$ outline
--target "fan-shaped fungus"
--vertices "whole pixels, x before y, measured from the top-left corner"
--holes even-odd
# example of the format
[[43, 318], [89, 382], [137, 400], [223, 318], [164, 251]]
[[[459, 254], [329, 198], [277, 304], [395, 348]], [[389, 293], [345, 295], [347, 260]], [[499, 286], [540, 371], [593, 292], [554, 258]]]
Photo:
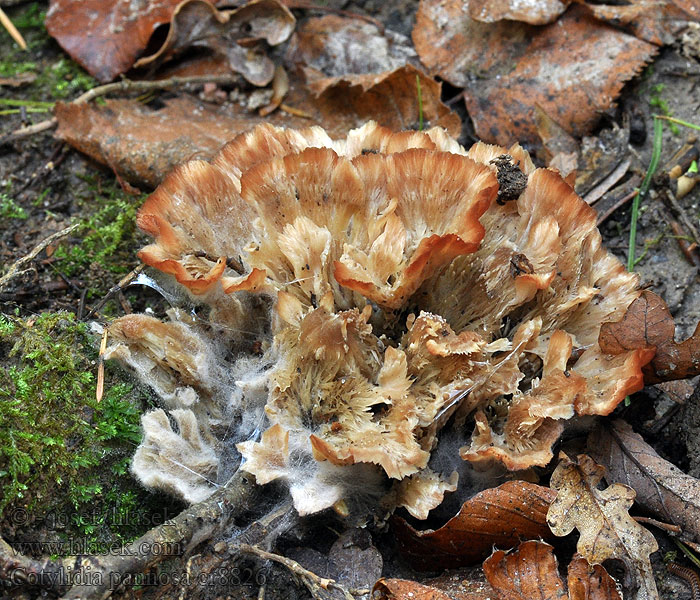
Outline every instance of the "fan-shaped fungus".
[[[160, 409], [144, 416], [145, 437], [132, 468], [146, 484], [168, 488], [192, 502], [207, 494], [235, 460], [234, 441], [245, 460], [241, 467], [262, 483], [286, 478], [297, 509], [302, 515], [384, 496], [385, 503], [404, 506], [422, 518], [458, 483], [454, 475], [436, 473], [427, 465], [441, 430], [453, 415], [455, 425], [466, 429], [468, 416], [475, 420], [473, 435], [459, 453], [468, 461], [500, 461], [511, 471], [548, 463], [564, 421], [578, 414], [608, 414], [628, 394], [642, 388], [641, 369], [653, 352], [641, 349], [609, 357], [596, 343], [601, 323], [618, 320], [638, 294], [636, 277], [602, 247], [594, 213], [555, 171], [536, 168], [522, 147], [506, 149], [479, 143], [467, 151], [440, 129], [396, 134], [370, 122], [335, 142], [317, 127], [296, 131], [262, 125], [230, 142], [211, 163], [194, 161], [177, 168], [144, 204], [137, 224], [156, 239], [139, 253], [145, 263], [173, 276], [208, 313], [206, 321], [188, 318], [165, 323], [143, 316], [125, 316], [110, 325], [110, 355], [129, 363], [161, 395], [177, 426]], [[517, 183], [498, 202], [499, 180]]]

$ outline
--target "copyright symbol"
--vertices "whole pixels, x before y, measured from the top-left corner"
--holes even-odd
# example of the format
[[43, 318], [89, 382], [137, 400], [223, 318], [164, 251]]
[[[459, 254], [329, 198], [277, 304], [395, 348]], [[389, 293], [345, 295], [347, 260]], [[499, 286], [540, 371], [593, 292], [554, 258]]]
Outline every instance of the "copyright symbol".
[[12, 511], [11, 518], [12, 523], [16, 525], [21, 525], [26, 524], [28, 520], [28, 516], [27, 511], [23, 508], [17, 508]]

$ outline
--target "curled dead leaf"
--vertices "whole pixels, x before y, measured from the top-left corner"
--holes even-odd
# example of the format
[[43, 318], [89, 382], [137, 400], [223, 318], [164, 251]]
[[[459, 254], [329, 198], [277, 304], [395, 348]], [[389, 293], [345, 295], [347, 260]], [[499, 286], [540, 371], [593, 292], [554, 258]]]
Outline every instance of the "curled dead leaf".
[[561, 453], [559, 464], [552, 475], [550, 484], [557, 492], [557, 496], [550, 506], [547, 516], [547, 522], [555, 535], [562, 536], [569, 534], [576, 528], [580, 535], [576, 550], [591, 563], [601, 563], [605, 560], [615, 558], [625, 563], [630, 586], [636, 589], [636, 600], [657, 600], [658, 596], [649, 556], [659, 548], [652, 534], [638, 523], [627, 513], [634, 501], [635, 491], [626, 485], [614, 484], [603, 490], [597, 489], [605, 470], [587, 455], [579, 455], [577, 464]]
[[254, 47], [258, 41], [264, 40], [271, 45], [276, 45], [286, 40], [294, 30], [296, 20], [289, 10], [278, 0], [255, 0], [239, 8], [229, 11], [219, 11], [207, 0], [185, 0], [175, 9], [166, 41], [156, 53], [140, 59], [133, 66], [137, 68], [158, 66], [192, 47], [203, 47], [226, 58], [231, 70], [240, 74], [253, 85], [265, 86], [272, 80], [275, 70], [275, 65], [264, 52]]
[[669, 44], [674, 42], [679, 34], [687, 25], [688, 21], [697, 21], [700, 16], [700, 10], [696, 0], [683, 1], [669, 0], [637, 0], [634, 2], [618, 5], [612, 2], [608, 4], [585, 3], [586, 8], [597, 18], [628, 30], [638, 38], [657, 45]]
[[418, 122], [419, 107], [415, 91], [417, 74], [421, 79], [424, 122], [443, 126], [453, 135], [458, 135], [461, 128], [461, 119], [440, 101], [441, 85], [415, 68], [406, 66], [389, 73], [367, 76], [358, 84], [341, 82], [327, 88], [319, 97], [315, 97], [297, 80], [292, 80], [285, 102], [307, 114], [309, 119], [277, 110], [263, 118], [236, 105], [215, 106], [186, 96], [165, 100], [163, 109], [154, 110], [133, 100], [108, 100], [104, 106], [57, 103], [55, 112], [59, 125], [56, 135], [134, 184], [154, 188], [173, 167], [195, 156], [210, 157], [225, 143], [238, 134], [262, 122], [289, 127], [307, 127], [313, 124], [321, 124], [332, 137], [342, 137], [351, 129], [372, 118], [397, 131], [412, 126]]
[[651, 362], [644, 368], [645, 382], [650, 383], [688, 378], [700, 374], [700, 322], [691, 337], [680, 343], [674, 342], [675, 324], [668, 308], [662, 298], [646, 289], [629, 307], [621, 321], [602, 325], [599, 337], [599, 343], [603, 352], [614, 355], [634, 349], [655, 348], [657, 352]]
[[511, 481], [479, 493], [464, 503], [459, 513], [438, 530], [417, 531], [402, 519], [394, 518], [393, 524], [401, 553], [413, 567], [421, 570], [440, 569], [472, 564], [486, 557], [494, 546], [510, 547], [522, 538], [551, 537], [545, 523], [545, 517], [549, 504], [554, 497], [554, 492], [548, 488], [522, 481]]
[[152, 34], [158, 26], [169, 22], [174, 10], [181, 0], [152, 0], [146, 3], [134, 3], [117, 0], [52, 0], [46, 15], [46, 27], [48, 32], [70, 56], [99, 81], [106, 82], [127, 71], [147, 45]]
[[557, 572], [557, 561], [549, 544], [534, 541], [522, 542], [516, 551], [507, 553], [502, 550], [497, 550], [484, 562], [483, 567], [487, 579], [494, 589], [499, 600], [516, 600], [528, 598], [541, 598], [545, 600], [551, 600], [560, 599], [565, 597], [564, 585]]
[[565, 11], [571, 0], [528, 0], [524, 2], [520, 0], [469, 0], [469, 16], [475, 20], [489, 23], [505, 19], [515, 21], [520, 21], [534, 25], [541, 25], [553, 22]]
[[623, 483], [635, 489], [637, 493], [636, 501], [663, 520], [681, 526], [685, 536], [694, 541], [700, 541], [700, 480], [684, 473], [674, 465], [660, 457], [626, 422], [618, 420], [609, 425], [598, 427], [591, 432], [588, 443], [589, 453], [606, 468], [606, 480]]
[[568, 568], [568, 596], [558, 572], [557, 561], [551, 545], [538, 541], [527, 541], [520, 544], [514, 552], [506, 553], [500, 549], [496, 551], [483, 563], [483, 569], [488, 581], [494, 589], [495, 597], [499, 600], [528, 600], [532, 598], [540, 598], [544, 600], [562, 600], [568, 597], [569, 600], [622, 600], [614, 581], [601, 565], [592, 566], [583, 558], [577, 555], [571, 561]]
[[376, 25], [362, 20], [334, 15], [328, 15], [323, 17], [309, 19], [302, 24], [293, 35], [287, 52], [287, 59], [302, 68], [311, 89], [318, 93], [341, 79], [352, 81], [354, 76], [380, 73], [394, 70], [408, 64], [419, 65], [416, 53], [408, 38], [389, 30], [380, 31]]
[[656, 46], [635, 38], [595, 19], [583, 7], [572, 6], [554, 23], [540, 27], [514, 22], [480, 23], [470, 17], [461, 0], [421, 0], [413, 33], [413, 39], [421, 61], [432, 71], [454, 85], [465, 88], [465, 100], [478, 137], [486, 141], [507, 145], [515, 141], [539, 144], [534, 118], [534, 105], [538, 104], [570, 133], [581, 137], [596, 124], [601, 113], [612, 106], [624, 83], [638, 72], [657, 50]]
[[386, 579], [382, 578], [375, 583], [372, 592], [372, 598], [379, 600], [451, 600], [450, 596], [439, 590], [433, 587], [423, 585], [413, 581], [398, 579]]
[[568, 590], [570, 600], [622, 600], [622, 597], [613, 578], [607, 572], [603, 566], [599, 564], [592, 565], [583, 557], [575, 555], [568, 567]]

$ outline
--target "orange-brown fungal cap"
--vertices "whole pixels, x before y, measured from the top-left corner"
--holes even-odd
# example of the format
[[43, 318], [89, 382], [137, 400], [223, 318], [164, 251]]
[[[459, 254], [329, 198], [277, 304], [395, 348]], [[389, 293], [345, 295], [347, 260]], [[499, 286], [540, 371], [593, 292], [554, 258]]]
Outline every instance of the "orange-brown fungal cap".
[[[627, 394], [642, 387], [641, 369], [651, 357], [650, 350], [635, 350], [608, 357], [597, 344], [601, 323], [619, 320], [638, 294], [638, 278], [602, 247], [594, 212], [553, 169], [537, 169], [519, 144], [506, 148], [478, 143], [467, 151], [441, 129], [395, 133], [371, 122], [335, 141], [317, 126], [296, 131], [261, 125], [229, 142], [211, 164], [196, 160], [175, 170], [147, 201], [137, 217], [139, 226], [156, 239], [139, 254], [146, 263], [170, 274], [231, 329], [205, 344], [203, 328], [181, 323], [162, 327], [131, 317], [115, 326], [113, 355], [156, 377], [160, 394], [189, 400], [203, 440], [216, 433], [223, 415], [233, 415], [263, 437], [234, 439], [245, 460], [241, 467], [262, 482], [285, 479], [299, 513], [307, 514], [333, 506], [350, 506], [353, 494], [363, 496], [354, 480], [373, 481], [375, 500], [388, 492], [377, 480], [395, 480], [388, 497], [422, 519], [455, 486], [452, 479], [427, 467], [442, 428], [451, 420], [472, 439], [459, 438], [461, 457], [472, 462], [498, 461], [514, 471], [548, 463], [565, 421], [582, 414], [608, 414]], [[247, 309], [263, 339], [250, 342], [245, 320]], [[171, 437], [160, 417], [144, 421], [159, 436]], [[232, 390], [221, 383], [232, 369], [238, 374]], [[157, 353], [160, 342], [168, 345], [174, 361]], [[208, 363], [199, 348], [218, 348]], [[186, 447], [199, 444], [193, 434]], [[123, 327], [140, 324], [130, 333]]]

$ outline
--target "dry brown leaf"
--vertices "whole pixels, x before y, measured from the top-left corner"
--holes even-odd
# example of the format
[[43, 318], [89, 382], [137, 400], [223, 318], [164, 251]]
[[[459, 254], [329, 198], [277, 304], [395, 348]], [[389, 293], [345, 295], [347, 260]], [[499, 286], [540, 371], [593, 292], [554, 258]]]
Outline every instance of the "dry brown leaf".
[[636, 501], [663, 520], [680, 526], [691, 541], [700, 541], [700, 481], [684, 473], [674, 465], [660, 457], [625, 421], [617, 420], [610, 426], [601, 426], [592, 431], [589, 437], [588, 447], [592, 457], [606, 468], [606, 480], [623, 483], [635, 489], [637, 493]]
[[399, 579], [387, 579], [383, 578], [377, 581], [372, 592], [372, 599], [378, 600], [493, 600], [493, 590], [480, 573], [474, 573], [475, 569], [470, 570], [447, 571], [438, 577], [422, 583]]
[[568, 565], [568, 590], [570, 600], [623, 600], [614, 581], [601, 564], [590, 565], [587, 560], [576, 554]]
[[592, 566], [583, 558], [577, 555], [571, 561], [568, 568], [568, 596], [558, 572], [557, 561], [551, 545], [538, 541], [528, 541], [520, 544], [516, 551], [506, 553], [500, 550], [494, 552], [483, 564], [483, 569], [488, 581], [494, 589], [497, 600], [528, 600], [532, 598], [539, 598], [543, 600], [562, 600], [568, 597], [571, 600], [622, 600], [616, 588], [616, 584], [601, 565]]
[[343, 83], [331, 86], [316, 99], [297, 82], [284, 101], [312, 117], [304, 118], [277, 111], [263, 118], [236, 105], [215, 106], [184, 96], [165, 101], [165, 106], [156, 111], [131, 100], [108, 100], [105, 106], [66, 104], [58, 103], [54, 112], [60, 124], [56, 135], [134, 184], [155, 187], [174, 166], [194, 156], [209, 157], [231, 138], [261, 122], [290, 127], [307, 127], [314, 124], [322, 125], [332, 137], [342, 137], [351, 129], [372, 118], [397, 131], [417, 125], [419, 111], [415, 90], [417, 73], [421, 78], [424, 120], [431, 125], [442, 125], [453, 135], [459, 135], [461, 125], [459, 117], [440, 102], [440, 84], [410, 66], [389, 73], [366, 77], [366, 86]]
[[376, 74], [393, 70], [408, 64], [419, 65], [416, 53], [407, 37], [387, 30], [381, 32], [376, 25], [357, 19], [330, 15], [322, 17], [309, 19], [300, 26], [291, 39], [287, 55], [288, 60], [302, 67], [307, 78], [307, 82], [314, 91], [320, 92], [340, 78], [351, 80], [354, 75]]
[[154, 0], [144, 3], [127, 2], [123, 0], [52, 0], [45, 21], [47, 30], [71, 57], [99, 81], [109, 81], [130, 68], [138, 56], [145, 49], [152, 34], [159, 25], [169, 22], [174, 10], [181, 0]]
[[608, 559], [619, 559], [625, 564], [628, 578], [636, 590], [635, 600], [654, 600], [658, 597], [649, 555], [659, 548], [651, 533], [631, 518], [627, 511], [634, 502], [635, 490], [622, 484], [614, 484], [603, 490], [597, 489], [604, 475], [604, 468], [585, 455], [579, 455], [577, 464], [562, 453], [559, 464], [552, 475], [550, 484], [557, 492], [557, 496], [550, 506], [547, 516], [547, 521], [553, 533], [558, 536], [568, 535], [576, 527], [580, 535], [576, 550], [591, 563], [596, 564]]
[[558, 18], [566, 9], [572, 0], [469, 0], [469, 14], [472, 19], [488, 23], [499, 21], [504, 19], [516, 21], [520, 21], [534, 25], [541, 25], [550, 23]]
[[186, 0], [179, 5], [173, 14], [168, 36], [163, 45], [156, 53], [138, 60], [133, 67], [156, 67], [177, 56], [190, 47], [207, 48], [215, 54], [226, 58], [231, 71], [238, 72], [249, 82], [258, 86], [265, 86], [272, 80], [276, 66], [257, 46], [256, 42], [264, 40], [271, 45], [276, 45], [287, 39], [294, 30], [296, 20], [289, 10], [278, 0], [256, 0], [232, 11], [219, 11], [207, 0]]
[[459, 513], [438, 530], [417, 531], [400, 518], [395, 518], [393, 522], [398, 543], [402, 554], [414, 568], [423, 570], [440, 569], [472, 564], [482, 559], [489, 554], [494, 546], [511, 547], [521, 538], [551, 537], [545, 522], [547, 509], [554, 496], [554, 492], [548, 488], [521, 481], [511, 481], [479, 493], [463, 504]]
[[618, 27], [624, 27], [638, 38], [657, 45], [669, 44], [674, 42], [679, 34], [687, 25], [688, 21], [697, 20], [700, 16], [700, 4], [695, 0], [689, 0], [685, 2], [679, 2], [668, 0], [636, 0], [622, 5], [610, 4], [585, 3], [586, 8], [597, 18], [610, 23]]
[[466, 104], [474, 123], [477, 136], [486, 141], [507, 145], [515, 141], [539, 144], [533, 106], [538, 104], [572, 135], [586, 135], [597, 122], [601, 113], [613, 105], [625, 81], [633, 77], [656, 52], [657, 47], [598, 21], [579, 6], [572, 6], [555, 23], [540, 27], [514, 22], [481, 23], [470, 19], [462, 0], [421, 0], [413, 33], [414, 42], [422, 62], [431, 70], [454, 85], [465, 88]]
[[557, 561], [549, 544], [535, 541], [529, 541], [519, 544], [517, 551], [507, 553], [501, 550], [497, 550], [484, 562], [483, 567], [487, 579], [495, 591], [498, 600], [523, 600], [531, 598], [540, 598], [544, 600], [556, 600], [566, 598], [564, 585], [557, 571]]
[[652, 361], [644, 368], [645, 382], [652, 383], [687, 378], [700, 374], [700, 322], [691, 337], [680, 343], [674, 342], [675, 324], [671, 314], [662, 298], [646, 289], [629, 307], [621, 322], [602, 324], [599, 337], [600, 348], [607, 354], [616, 354], [634, 349], [656, 347], [656, 354]]
[[447, 594], [433, 587], [420, 584], [414, 581], [398, 579], [386, 579], [382, 578], [376, 582], [372, 591], [372, 598], [379, 600], [452, 600]]

